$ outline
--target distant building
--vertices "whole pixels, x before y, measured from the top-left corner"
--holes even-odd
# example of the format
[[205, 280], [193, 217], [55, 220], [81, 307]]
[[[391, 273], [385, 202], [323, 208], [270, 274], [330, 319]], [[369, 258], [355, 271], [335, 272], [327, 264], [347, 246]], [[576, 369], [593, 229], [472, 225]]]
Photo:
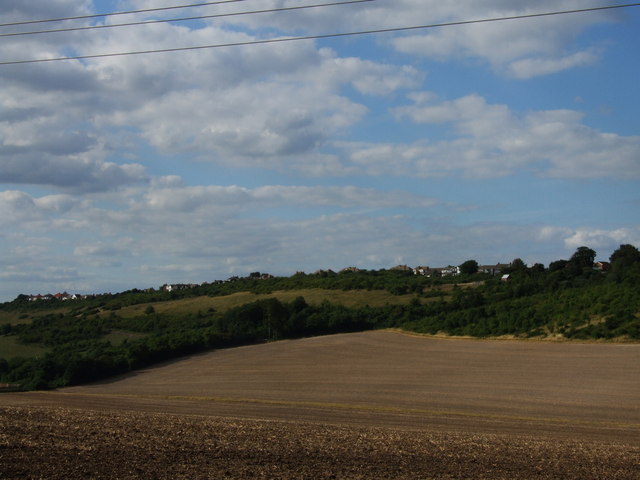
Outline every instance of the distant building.
[[408, 265], [398, 265], [396, 266], [391, 268], [390, 270], [396, 271], [400, 271], [409, 272], [414, 270], [412, 268], [407, 266]]
[[450, 276], [459, 275], [460, 273], [460, 267], [458, 266], [449, 266], [440, 269], [442, 277], [443, 276]]
[[318, 276], [324, 277], [336, 275], [336, 274], [337, 273], [330, 269], [326, 270], [321, 269], [314, 272], [313, 275]]
[[480, 273], [484, 273], [492, 275], [498, 275], [504, 270], [510, 266], [510, 264], [503, 264], [497, 263], [499, 264], [491, 265], [483, 265], [478, 267], [478, 272]]
[[165, 284], [160, 287], [161, 291], [162, 290], [170, 292], [179, 290], [183, 290], [197, 287], [200, 285], [196, 284]]
[[352, 267], [347, 267], [342, 269], [339, 273], [354, 272], [358, 272], [362, 270], [358, 268], [351, 266]]

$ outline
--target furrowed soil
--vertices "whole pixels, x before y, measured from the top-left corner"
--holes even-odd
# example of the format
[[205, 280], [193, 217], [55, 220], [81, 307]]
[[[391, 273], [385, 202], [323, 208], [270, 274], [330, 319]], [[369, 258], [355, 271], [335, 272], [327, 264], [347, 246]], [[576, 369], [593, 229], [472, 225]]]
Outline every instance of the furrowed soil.
[[640, 345], [460, 340], [419, 337], [380, 331], [294, 340], [216, 351], [183, 359], [105, 382], [47, 392], [0, 394], [0, 479], [100, 479], [104, 478], [185, 479], [640, 479]]

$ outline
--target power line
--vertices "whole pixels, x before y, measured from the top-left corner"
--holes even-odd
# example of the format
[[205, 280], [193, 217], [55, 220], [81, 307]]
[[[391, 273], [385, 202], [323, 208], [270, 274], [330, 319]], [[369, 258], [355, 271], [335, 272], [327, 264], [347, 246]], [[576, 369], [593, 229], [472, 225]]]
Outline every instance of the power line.
[[178, 9], [190, 8], [223, 4], [234, 3], [247, 1], [249, 0], [219, 0], [217, 1], [183, 5], [153, 8], [137, 10], [125, 11], [86, 15], [36, 20], [0, 24], [0, 27], [24, 25], [42, 23], [65, 21], [73, 20], [88, 19], [112, 16], [131, 14], [145, 13]]
[[249, 11], [227, 13], [187, 17], [155, 20], [150, 20], [118, 24], [96, 25], [80, 27], [74, 27], [37, 31], [17, 32], [0, 34], [0, 37], [6, 37], [30, 35], [88, 30], [130, 26], [135, 26], [162, 23], [168, 23], [225, 17], [278, 12], [298, 10], [323, 7], [337, 6], [376, 1], [374, 0], [347, 0], [347, 1], [308, 5]]
[[71, 60], [81, 60], [111, 57], [139, 55], [157, 53], [163, 53], [243, 46], [309, 40], [335, 38], [351, 36], [376, 34], [445, 27], [475, 24], [542, 17], [617, 9], [640, 6], [639, 2], [638, 3], [624, 4], [569, 10], [501, 17], [441, 23], [415, 26], [401, 27], [338, 33], [291, 37], [282, 37], [250, 41], [208, 45], [124, 52], [49, 58], [0, 62], [0, 65], [8, 65], [49, 62]]

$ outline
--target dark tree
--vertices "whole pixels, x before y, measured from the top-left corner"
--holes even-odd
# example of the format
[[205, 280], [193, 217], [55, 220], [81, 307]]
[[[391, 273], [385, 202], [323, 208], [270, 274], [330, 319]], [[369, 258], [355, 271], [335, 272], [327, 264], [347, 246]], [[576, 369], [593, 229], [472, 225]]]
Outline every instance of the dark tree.
[[612, 265], [612, 269], [614, 266], [623, 267], [632, 265], [636, 263], [640, 263], [640, 252], [637, 248], [632, 245], [628, 244], [624, 244], [614, 251], [610, 257], [610, 261]]
[[558, 260], [551, 262], [549, 265], [549, 272], [561, 271], [561, 270], [565, 269], [568, 263], [567, 260]]
[[610, 256], [611, 268], [611, 272], [615, 279], [620, 280], [640, 271], [640, 251], [635, 247], [629, 244], [623, 244]]
[[581, 246], [574, 253], [567, 263], [566, 268], [566, 274], [570, 277], [588, 276], [593, 273], [593, 267], [596, 255], [595, 251], [585, 246]]
[[518, 258], [515, 258], [511, 263], [510, 267], [515, 270], [523, 270], [527, 268], [525, 263], [522, 259]]
[[478, 272], [478, 265], [477, 261], [473, 260], [469, 260], [459, 265], [461, 275], [462, 274], [474, 274]]
[[511, 263], [508, 268], [505, 269], [503, 273], [511, 273], [509, 274], [518, 273], [522, 273], [527, 271], [527, 267], [523, 260], [519, 258], [515, 258]]
[[543, 273], [545, 272], [545, 268], [543, 264], [539, 263], [535, 263], [530, 269], [531, 272], [536, 274]]
[[586, 268], [593, 268], [594, 263], [596, 255], [596, 251], [584, 246], [580, 246], [572, 256], [569, 261], [569, 266], [577, 267], [581, 269]]

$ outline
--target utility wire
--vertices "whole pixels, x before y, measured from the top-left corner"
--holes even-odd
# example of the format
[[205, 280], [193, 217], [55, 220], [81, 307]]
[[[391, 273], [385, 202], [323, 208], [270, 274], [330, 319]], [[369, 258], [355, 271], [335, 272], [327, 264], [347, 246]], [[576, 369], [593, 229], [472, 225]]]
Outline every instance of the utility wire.
[[404, 27], [398, 27], [361, 31], [303, 36], [293, 37], [282, 37], [250, 41], [208, 45], [124, 52], [49, 58], [0, 62], [0, 65], [9, 65], [74, 60], [80, 60], [100, 58], [173, 52], [255, 45], [308, 40], [335, 38], [351, 36], [377, 34], [434, 28], [494, 22], [562, 15], [617, 9], [640, 6], [640, 3], [623, 4], [579, 9], [500, 17], [424, 25]]
[[248, 1], [249, 0], [220, 0], [216, 1], [200, 3], [174, 6], [152, 8], [146, 9], [126, 11], [115, 12], [96, 14], [77, 16], [46, 19], [8, 23], [0, 24], [0, 27], [11, 26], [24, 25], [42, 23], [97, 18], [111, 16], [154, 12], [171, 10], [215, 5], [233, 3]]
[[150, 20], [126, 23], [116, 24], [97, 25], [36, 31], [18, 32], [0, 34], [0, 37], [6, 37], [30, 35], [88, 30], [130, 26], [134, 26], [163, 23], [198, 20], [225, 17], [289, 11], [314, 8], [346, 5], [360, 3], [371, 2], [376, 0], [347, 0], [347, 1], [299, 6], [237, 12], [207, 15], [168, 19]]

